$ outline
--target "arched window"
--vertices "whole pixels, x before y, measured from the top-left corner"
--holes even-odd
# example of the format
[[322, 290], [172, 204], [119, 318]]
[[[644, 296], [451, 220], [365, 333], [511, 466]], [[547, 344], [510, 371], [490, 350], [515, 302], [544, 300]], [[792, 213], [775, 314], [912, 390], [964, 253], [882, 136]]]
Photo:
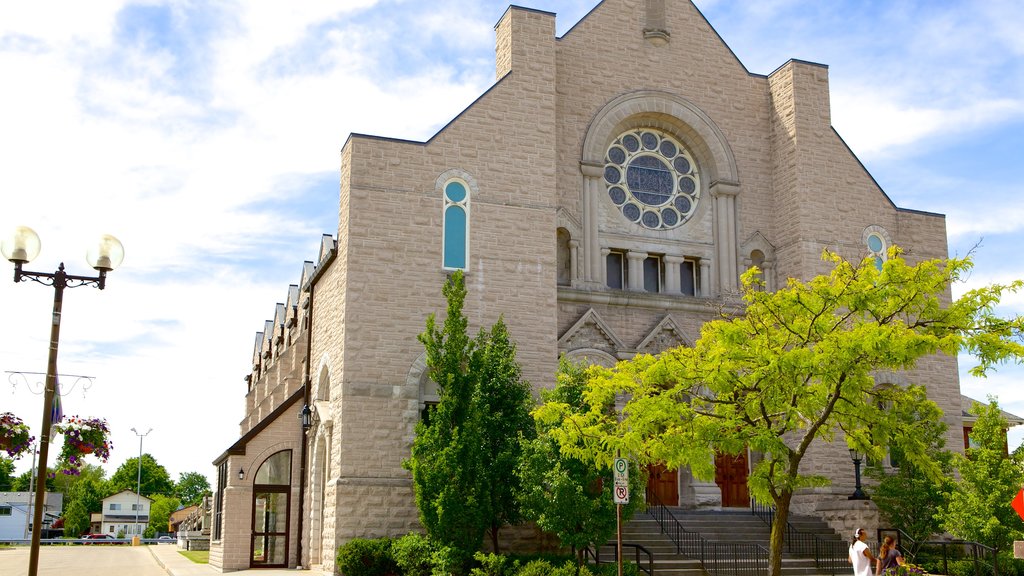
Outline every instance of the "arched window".
[[888, 250], [891, 245], [891, 241], [887, 232], [881, 226], [869, 226], [864, 232], [862, 238], [868, 250], [868, 255], [873, 258], [876, 268], [881, 271], [884, 263], [887, 259], [888, 255]]
[[255, 475], [253, 493], [253, 525], [250, 563], [250, 567], [286, 567], [288, 558], [291, 470], [292, 450], [283, 450], [272, 455], [260, 465]]
[[470, 200], [467, 184], [460, 180], [454, 179], [449, 181], [444, 185], [443, 242], [443, 268], [451, 270], [459, 269], [463, 270], [467, 269], [469, 246], [468, 236], [469, 232], [469, 204]]

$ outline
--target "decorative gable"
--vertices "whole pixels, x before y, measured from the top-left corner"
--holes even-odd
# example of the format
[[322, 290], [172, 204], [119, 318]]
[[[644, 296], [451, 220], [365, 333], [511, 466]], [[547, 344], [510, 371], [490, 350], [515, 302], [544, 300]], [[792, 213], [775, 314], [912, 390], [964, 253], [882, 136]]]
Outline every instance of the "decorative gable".
[[582, 349], [599, 350], [616, 358], [618, 351], [625, 348], [621, 341], [595, 310], [591, 308], [582, 315], [580, 319], [559, 338], [558, 345], [559, 351], [564, 353]]
[[658, 324], [637, 346], [637, 353], [657, 354], [671, 348], [690, 345], [683, 333], [669, 315], [666, 315]]

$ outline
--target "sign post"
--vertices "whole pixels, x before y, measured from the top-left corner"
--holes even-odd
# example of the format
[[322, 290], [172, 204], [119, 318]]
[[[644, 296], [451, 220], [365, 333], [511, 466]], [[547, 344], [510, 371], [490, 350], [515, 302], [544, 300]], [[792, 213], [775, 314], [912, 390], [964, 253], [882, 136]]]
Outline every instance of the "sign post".
[[629, 487], [628, 476], [629, 470], [628, 461], [623, 458], [616, 458], [613, 467], [614, 478], [613, 487], [613, 501], [616, 505], [617, 537], [617, 554], [618, 576], [623, 576], [622, 545], [621, 506], [629, 503]]

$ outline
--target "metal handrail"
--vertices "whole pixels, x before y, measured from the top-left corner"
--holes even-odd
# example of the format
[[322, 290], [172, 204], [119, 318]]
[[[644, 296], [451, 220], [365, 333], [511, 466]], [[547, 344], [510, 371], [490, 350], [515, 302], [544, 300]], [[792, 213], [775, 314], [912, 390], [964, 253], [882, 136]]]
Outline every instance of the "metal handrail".
[[[968, 559], [973, 561], [976, 576], [983, 576], [982, 566], [991, 566], [993, 576], [999, 576], [998, 555], [996, 549], [974, 541], [956, 540], [934, 540], [918, 541], [902, 530], [897, 528], [879, 528], [877, 534], [879, 543], [886, 534], [895, 534], [896, 546], [907, 551], [908, 547], [903, 544], [904, 540], [909, 541], [909, 550], [913, 550], [913, 554], [908, 552], [909, 560], [913, 562], [921, 548], [927, 546], [936, 546], [941, 548], [942, 562], [942, 572], [948, 574], [949, 548], [969, 549]], [[992, 558], [991, 563], [985, 560], [988, 555]]]
[[768, 549], [761, 545], [750, 543], [746, 544], [709, 541], [697, 532], [687, 530], [665, 505], [664, 506], [653, 492], [647, 491], [648, 512], [657, 521], [662, 533], [667, 535], [676, 547], [677, 553], [700, 561], [706, 572], [712, 576], [726, 575], [749, 576], [766, 576], [768, 572]]
[[[821, 571], [833, 574], [844, 573], [849, 570], [849, 545], [846, 541], [825, 539], [816, 534], [799, 530], [787, 520], [783, 538], [785, 550], [800, 557], [813, 558], [817, 568]], [[752, 514], [765, 522], [769, 527], [773, 526], [776, 511], [775, 507], [763, 504], [751, 497], [750, 502]]]
[[[629, 547], [634, 549], [634, 563], [639, 567], [637, 568], [650, 576], [654, 576], [653, 553], [641, 544], [622, 542], [623, 548]], [[615, 541], [610, 541], [602, 546], [595, 546], [593, 550], [589, 547], [584, 549], [584, 557], [592, 556], [595, 564], [599, 565], [602, 563], [600, 551], [602, 548], [612, 546], [612, 558], [610, 562], [618, 562], [618, 543]], [[646, 555], [646, 566], [641, 561], [641, 552]]]

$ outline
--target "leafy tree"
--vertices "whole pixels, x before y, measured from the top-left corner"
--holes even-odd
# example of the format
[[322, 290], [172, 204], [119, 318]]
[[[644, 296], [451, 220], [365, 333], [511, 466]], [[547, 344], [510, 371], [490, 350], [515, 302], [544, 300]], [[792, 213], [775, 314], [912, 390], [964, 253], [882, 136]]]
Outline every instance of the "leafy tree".
[[[22, 492], [27, 492], [35, 489], [35, 483], [34, 478], [36, 474], [36, 469], [31, 469], [26, 471], [14, 478], [11, 491]], [[55, 480], [57, 474], [55, 469], [48, 467], [47, 477], [45, 481], [47, 491], [57, 491]]]
[[[541, 418], [563, 420], [556, 436], [565, 452], [606, 464], [618, 451], [648, 461], [663, 461], [670, 467], [687, 465], [698, 479], [713, 479], [715, 453], [735, 455], [749, 448], [763, 455], [747, 481], [753, 497], [776, 506], [770, 541], [770, 574], [780, 575], [784, 533], [795, 491], [828, 484], [828, 478], [801, 473], [800, 465], [814, 443], [831, 442], [842, 432], [847, 445], [880, 460], [886, 447], [895, 446], [909, 462], [933, 478], [942, 473], [937, 463], [928, 457], [924, 428], [941, 417], [939, 408], [927, 398], [923, 386], [876, 386], [873, 374], [877, 370], [900, 371], [913, 369], [921, 358], [940, 352], [953, 357], [966, 351], [981, 362], [971, 372], [981, 376], [999, 362], [1024, 359], [1023, 318], [1001, 319], [993, 311], [1003, 294], [1024, 288], [1022, 281], [972, 290], [950, 302], [948, 286], [971, 269], [970, 259], [926, 260], [911, 267], [894, 247], [880, 270], [869, 258], [856, 265], [826, 251], [832, 273], [805, 281], [791, 279], [786, 287], [775, 292], [764, 291], [755, 269], [743, 275], [743, 314], [705, 323], [693, 348], [674, 348], [654, 357], [645, 354], [611, 369], [592, 368], [586, 397], [591, 409], [581, 414], [555, 402], [541, 407]], [[619, 394], [627, 398], [620, 422], [609, 422], [605, 409]]]
[[516, 496], [520, 483], [516, 471], [522, 451], [522, 440], [535, 437], [535, 425], [530, 413], [535, 404], [530, 384], [522, 379], [520, 367], [516, 360], [516, 346], [511, 340], [504, 319], [500, 318], [490, 331], [481, 331], [477, 338], [473, 360], [473, 370], [478, 381], [474, 397], [473, 408], [478, 417], [483, 449], [483, 465], [480, 483], [493, 550], [499, 552], [498, 534], [501, 527], [518, 523], [522, 519]]
[[442, 327], [438, 327], [433, 313], [427, 317], [426, 331], [418, 337], [425, 347], [428, 375], [439, 386], [439, 402], [428, 416], [417, 424], [410, 458], [403, 463], [412, 473], [416, 501], [421, 521], [431, 538], [460, 551], [466, 563], [481, 544], [488, 522], [484, 507], [487, 496], [482, 485], [484, 473], [480, 420], [473, 410], [475, 377], [470, 368], [475, 345], [467, 335], [468, 320], [462, 313], [466, 290], [461, 271], [456, 271], [445, 284], [442, 291], [447, 301], [447, 314]]
[[166, 496], [157, 494], [152, 497], [153, 501], [150, 508], [149, 522], [146, 531], [148, 538], [150, 533], [165, 532], [169, 532], [169, 518], [172, 513], [181, 507], [181, 502], [177, 497], [171, 496]]
[[195, 472], [180, 473], [179, 480], [175, 485], [174, 494], [180, 499], [181, 505], [187, 506], [200, 504], [203, 497], [211, 493], [211, 488], [208, 480], [205, 475]]
[[4, 492], [11, 491], [15, 480], [14, 473], [14, 460], [0, 456], [0, 492]]
[[[616, 532], [616, 506], [612, 500], [613, 476], [610, 466], [599, 468], [590, 462], [564, 455], [559, 441], [550, 433], [552, 429], [550, 423], [538, 422], [540, 432], [537, 438], [527, 442], [519, 470], [521, 487], [520, 498], [526, 516], [536, 522], [539, 527], [558, 536], [563, 546], [570, 547], [581, 564], [583, 551], [589, 546], [607, 542]], [[540, 392], [544, 401], [560, 403], [575, 412], [586, 412], [591, 409], [583, 395], [586, 384], [586, 375], [583, 368], [563, 358], [560, 362], [556, 386], [553, 390]], [[646, 482], [645, 477], [633, 463], [630, 469], [630, 491], [632, 496], [628, 504], [623, 506], [623, 518], [628, 520], [643, 501], [642, 495]], [[607, 417], [614, 419], [613, 405], [602, 407]]]
[[65, 536], [76, 537], [90, 530], [92, 512], [102, 512], [102, 500], [106, 493], [106, 483], [102, 478], [102, 470], [98, 477], [94, 473], [83, 471], [83, 474], [77, 480], [66, 494], [66, 498], [63, 515]]
[[892, 452], [899, 462], [899, 466], [892, 470], [886, 470], [880, 465], [870, 465], [866, 474], [879, 481], [872, 497], [882, 516], [889, 526], [901, 529], [915, 541], [906, 551], [907, 559], [912, 561], [920, 547], [920, 543], [928, 540], [930, 536], [941, 531], [941, 524], [938, 514], [941, 505], [946, 502], [946, 494], [953, 488], [952, 471], [952, 454], [944, 449], [946, 426], [943, 422], [937, 421], [924, 428], [930, 458], [939, 464], [942, 474], [938, 478], [930, 477], [919, 467], [899, 456], [899, 451], [893, 447]]
[[953, 457], [961, 478], [947, 495], [948, 503], [941, 508], [942, 527], [958, 538], [982, 543], [999, 551], [1010, 548], [1014, 540], [1024, 540], [1024, 524], [1010, 505], [1024, 481], [1024, 451], [1020, 447], [1008, 456], [1006, 452], [1006, 436], [1007, 422], [1003, 416], [996, 400], [990, 397], [988, 406], [976, 402], [970, 412], [978, 417], [970, 435], [972, 444], [966, 451], [966, 456], [958, 454]]
[[118, 468], [110, 479], [109, 488], [112, 494], [124, 490], [136, 491], [138, 485], [141, 495], [149, 497], [156, 494], [170, 495], [174, 493], [174, 484], [165, 467], [161, 465], [149, 454], [143, 454], [141, 461], [141, 482], [137, 482], [139, 475], [138, 465], [139, 461], [137, 457], [128, 459]]

